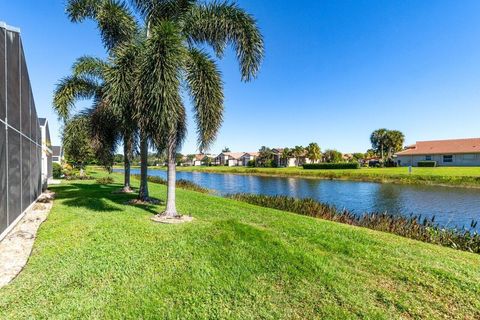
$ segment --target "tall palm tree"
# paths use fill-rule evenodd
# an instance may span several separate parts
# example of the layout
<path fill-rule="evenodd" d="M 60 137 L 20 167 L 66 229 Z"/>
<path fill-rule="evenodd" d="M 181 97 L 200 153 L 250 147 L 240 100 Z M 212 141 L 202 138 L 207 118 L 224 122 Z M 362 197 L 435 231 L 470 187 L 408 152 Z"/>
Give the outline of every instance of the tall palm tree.
<path fill-rule="evenodd" d="M 147 154 L 147 140 L 150 139 L 160 151 L 166 151 L 168 162 L 168 179 L 167 206 L 164 214 L 169 217 L 177 216 L 175 201 L 175 154 L 181 146 L 186 133 L 186 112 L 181 93 L 182 83 L 192 99 L 193 108 L 198 134 L 198 145 L 201 152 L 207 149 L 215 139 L 223 118 L 223 86 L 220 73 L 215 60 L 202 48 L 206 45 L 211 47 L 218 58 L 222 57 L 228 44 L 235 49 L 240 66 L 241 77 L 243 81 L 249 81 L 256 76 L 263 56 L 263 40 L 253 17 L 234 4 L 217 2 L 199 3 L 195 0 L 131 0 L 129 8 L 124 2 L 112 0 L 68 0 L 67 9 L 72 21 L 81 21 L 87 18 L 97 21 L 105 45 L 116 59 L 121 60 L 135 51 L 133 64 L 135 71 L 129 74 L 135 78 L 127 82 L 127 77 L 120 77 L 119 83 L 128 84 L 135 99 L 135 120 L 138 122 L 141 134 L 141 155 Z M 111 101 L 122 101 L 122 95 L 117 86 L 106 89 Z M 129 38 L 128 33 L 133 30 L 143 30 L 139 36 Z M 128 25 L 129 29 L 115 28 L 115 23 Z M 136 22 L 135 16 L 141 17 L 142 25 L 133 27 Z M 122 40 L 117 42 L 117 35 L 121 35 Z M 115 4 L 115 10 L 110 9 Z"/>
<path fill-rule="evenodd" d="M 137 114 L 139 122 L 144 124 L 158 149 L 166 151 L 168 161 L 167 205 L 163 215 L 167 217 L 178 217 L 175 199 L 175 181 L 176 173 L 175 154 L 182 143 L 186 133 L 186 113 L 181 93 L 181 84 L 185 83 L 187 93 L 192 99 L 194 116 L 197 128 L 199 152 L 206 150 L 215 139 L 223 118 L 223 87 L 220 73 L 215 60 L 201 48 L 205 45 L 211 46 L 218 57 L 222 56 L 227 45 L 232 45 L 236 51 L 240 66 L 242 81 L 248 81 L 256 76 L 263 56 L 263 39 L 252 16 L 233 4 L 215 2 L 200 4 L 193 0 L 136 0 L 132 3 L 146 22 L 147 38 L 141 45 L 141 50 L 137 83 L 139 111 Z"/>
<path fill-rule="evenodd" d="M 126 4 L 122 1 L 114 0 L 67 0 L 66 7 L 67 15 L 72 22 L 81 22 L 87 19 L 90 19 L 96 22 L 105 48 L 110 55 L 120 45 L 138 37 L 140 33 L 140 28 L 138 23 Z M 126 192 L 131 192 L 130 173 L 131 164 L 136 137 L 137 126 L 133 119 L 133 110 L 132 101 L 125 101 L 124 99 L 123 104 L 116 104 L 108 103 L 116 115 L 120 125 L 123 138 L 124 158 L 124 186 L 122 190 Z M 142 175 L 146 178 L 141 180 L 140 194 L 145 197 L 148 197 L 148 191 L 146 175 L 146 167 L 142 165 Z M 147 164 L 148 146 L 146 139 L 142 139 L 140 145 L 142 158 L 141 162 Z M 102 76 L 102 81 L 107 76 L 103 73 L 96 76 Z M 112 66 L 117 71 L 118 67 Z M 130 88 L 126 88 L 127 93 Z"/>

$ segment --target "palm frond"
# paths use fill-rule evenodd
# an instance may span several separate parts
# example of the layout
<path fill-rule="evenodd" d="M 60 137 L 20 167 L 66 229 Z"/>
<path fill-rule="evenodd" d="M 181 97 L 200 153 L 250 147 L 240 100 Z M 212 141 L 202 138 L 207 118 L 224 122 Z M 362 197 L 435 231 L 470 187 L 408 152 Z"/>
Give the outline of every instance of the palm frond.
<path fill-rule="evenodd" d="M 107 50 L 111 50 L 118 44 L 129 40 L 138 33 L 139 29 L 138 23 L 125 2 L 117 0 L 68 0 L 66 10 L 69 17 L 72 22 L 81 22 L 87 19 L 91 19 L 95 21 L 101 34 L 102 41 Z"/>
<path fill-rule="evenodd" d="M 213 47 L 219 57 L 223 54 L 226 45 L 232 45 L 236 51 L 237 58 L 240 64 L 240 69 L 243 81 L 248 81 L 257 76 L 264 53 L 264 45 L 263 38 L 257 26 L 254 18 L 236 5 L 231 3 L 223 2 L 224 3 L 214 2 L 195 6 L 186 14 L 184 31 L 190 43 L 207 43 Z"/>
<path fill-rule="evenodd" d="M 224 99 L 223 92 L 223 86 L 220 73 L 214 60 L 209 57 L 206 53 L 197 49 L 190 49 L 186 65 L 186 77 L 188 89 L 192 98 L 194 115 L 197 127 L 198 141 L 199 148 L 201 152 L 207 149 L 215 139 L 223 120 L 223 114 L 224 108 L 223 103 Z"/>
<path fill-rule="evenodd" d="M 109 67 L 109 64 L 105 61 L 99 58 L 94 57 L 90 56 L 82 56 L 75 61 L 72 67 L 73 75 L 77 77 L 84 77 L 89 79 L 93 81 L 104 82 L 105 74 Z"/>
<path fill-rule="evenodd" d="M 87 78 L 73 76 L 69 76 L 60 80 L 60 81 L 56 86 L 54 93 L 53 106 L 59 117 L 65 120 L 69 118 L 71 113 L 75 106 L 75 103 L 79 100 L 94 98 L 98 96 L 102 89 L 97 83 Z"/>
<path fill-rule="evenodd" d="M 137 103 L 141 108 L 137 113 L 136 117 L 141 127 L 156 134 L 152 137 L 159 150 L 163 148 L 173 136 L 180 138 L 179 143 L 183 140 L 184 134 L 185 109 L 180 94 L 180 88 L 181 72 L 186 54 L 179 28 L 174 23 L 165 21 L 154 25 L 151 30 L 151 36 L 147 41 L 143 51 L 140 66 Z"/>
<path fill-rule="evenodd" d="M 131 0 L 133 5 L 147 21 L 153 22 L 154 25 L 157 22 L 169 20 L 172 21 L 178 21 L 183 15 L 189 11 L 192 6 L 196 3 L 196 0 Z"/>

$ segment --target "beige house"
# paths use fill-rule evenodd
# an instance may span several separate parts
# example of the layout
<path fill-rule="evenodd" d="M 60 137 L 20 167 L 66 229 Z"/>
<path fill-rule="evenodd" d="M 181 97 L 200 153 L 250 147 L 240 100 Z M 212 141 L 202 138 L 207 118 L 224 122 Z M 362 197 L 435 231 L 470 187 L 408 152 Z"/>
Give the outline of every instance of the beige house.
<path fill-rule="evenodd" d="M 216 165 L 227 166 L 239 166 L 243 164 L 241 164 L 241 160 L 240 158 L 246 153 L 242 152 L 222 152 L 216 157 L 215 158 L 214 164 Z"/>
<path fill-rule="evenodd" d="M 187 156 L 183 158 L 185 158 L 183 164 L 185 166 L 202 166 L 207 164 L 208 163 L 208 159 L 211 159 L 213 163 L 214 156 L 207 154 L 196 154 L 192 156 L 194 157 Z"/>
<path fill-rule="evenodd" d="M 397 164 L 401 166 L 417 166 L 419 161 L 436 161 L 438 166 L 480 166 L 480 138 L 472 138 L 468 139 L 439 140 L 433 141 L 419 141 L 414 145 L 404 148 L 406 149 L 395 154 Z"/>
<path fill-rule="evenodd" d="M 303 153 L 305 154 L 298 158 L 298 159 L 292 156 L 288 158 L 284 158 L 282 155 L 284 148 L 274 148 L 272 150 L 274 157 L 274 161 L 277 165 L 277 167 L 288 167 L 301 166 L 304 164 L 308 164 L 313 162 L 310 159 L 306 157 L 306 151 Z"/>
<path fill-rule="evenodd" d="M 240 158 L 240 161 L 241 165 L 246 166 L 248 165 L 249 161 L 256 161 L 257 158 L 259 154 L 259 152 L 246 152 L 248 153 L 244 153 Z"/>

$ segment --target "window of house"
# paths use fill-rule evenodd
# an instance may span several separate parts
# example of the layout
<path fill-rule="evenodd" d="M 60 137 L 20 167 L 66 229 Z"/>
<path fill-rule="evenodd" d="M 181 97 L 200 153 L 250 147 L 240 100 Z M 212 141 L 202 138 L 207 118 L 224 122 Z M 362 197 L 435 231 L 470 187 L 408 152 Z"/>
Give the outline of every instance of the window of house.
<path fill-rule="evenodd" d="M 443 162 L 448 163 L 454 162 L 453 161 L 453 155 L 444 155 L 443 158 Z"/>
<path fill-rule="evenodd" d="M 463 156 L 463 160 L 475 160 L 475 154 L 464 154 Z"/>
<path fill-rule="evenodd" d="M 427 161 L 431 161 L 432 160 L 432 156 L 431 155 L 427 155 L 426 157 L 425 155 L 425 160 Z"/>

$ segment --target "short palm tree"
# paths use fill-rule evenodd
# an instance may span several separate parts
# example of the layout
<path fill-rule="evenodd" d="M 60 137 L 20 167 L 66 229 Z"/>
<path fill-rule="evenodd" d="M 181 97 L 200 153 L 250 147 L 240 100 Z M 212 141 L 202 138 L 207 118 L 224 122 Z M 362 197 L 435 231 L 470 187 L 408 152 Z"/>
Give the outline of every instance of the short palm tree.
<path fill-rule="evenodd" d="M 119 140 L 123 137 L 125 165 L 124 191 L 130 192 L 130 160 L 132 156 L 134 132 L 135 128 L 133 122 L 128 120 L 128 109 L 123 113 L 117 113 L 107 102 L 105 96 L 105 75 L 111 66 L 106 62 L 100 59 L 87 56 L 79 58 L 73 65 L 72 70 L 72 75 L 65 77 L 58 83 L 54 93 L 54 99 L 53 104 L 54 108 L 58 114 L 65 122 L 69 121 L 72 112 L 78 100 L 89 99 L 93 101 L 91 107 L 81 112 L 81 117 L 84 122 L 89 119 L 89 126 L 92 140 L 95 147 L 96 155 L 105 165 L 110 166 L 113 162 L 113 155 Z"/>

